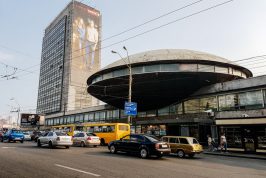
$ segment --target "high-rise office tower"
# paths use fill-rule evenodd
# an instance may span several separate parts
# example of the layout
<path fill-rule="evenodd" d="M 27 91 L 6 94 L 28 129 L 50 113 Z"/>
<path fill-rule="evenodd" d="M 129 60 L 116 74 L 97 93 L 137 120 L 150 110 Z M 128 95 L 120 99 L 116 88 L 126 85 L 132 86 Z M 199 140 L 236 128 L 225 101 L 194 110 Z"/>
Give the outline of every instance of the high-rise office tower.
<path fill-rule="evenodd" d="M 86 81 L 89 76 L 100 69 L 101 31 L 101 15 L 99 11 L 84 4 L 72 0 L 67 6 L 49 25 L 45 30 L 45 33 L 43 38 L 41 62 L 39 83 L 37 107 L 37 113 L 46 114 L 61 112 L 94 106 L 98 104 L 98 100 L 87 94 L 87 86 Z"/>

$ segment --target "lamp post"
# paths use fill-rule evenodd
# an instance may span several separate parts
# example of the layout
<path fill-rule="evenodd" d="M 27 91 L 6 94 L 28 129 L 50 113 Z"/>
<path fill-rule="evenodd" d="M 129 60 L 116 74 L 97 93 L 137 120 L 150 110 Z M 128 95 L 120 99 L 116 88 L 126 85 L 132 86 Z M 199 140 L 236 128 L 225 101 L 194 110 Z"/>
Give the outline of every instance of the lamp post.
<path fill-rule="evenodd" d="M 131 64 L 129 58 L 128 52 L 126 47 L 124 45 L 123 48 L 127 53 L 127 61 L 125 61 L 125 60 L 121 55 L 120 53 L 112 50 L 111 52 L 115 54 L 118 54 L 120 57 L 124 62 L 128 68 L 129 72 L 129 85 L 128 96 L 128 100 L 129 104 L 131 102 L 132 92 L 132 71 Z M 128 121 L 127 121 L 130 125 L 131 121 L 131 117 L 132 116 L 128 115 Z"/>
<path fill-rule="evenodd" d="M 18 105 L 17 110 L 11 111 L 12 112 L 17 112 L 18 114 L 17 122 L 17 126 L 19 126 L 19 122 L 20 108 L 21 108 L 19 104 L 15 99 L 16 98 L 12 98 L 9 100 L 16 101 L 14 102 Z"/>

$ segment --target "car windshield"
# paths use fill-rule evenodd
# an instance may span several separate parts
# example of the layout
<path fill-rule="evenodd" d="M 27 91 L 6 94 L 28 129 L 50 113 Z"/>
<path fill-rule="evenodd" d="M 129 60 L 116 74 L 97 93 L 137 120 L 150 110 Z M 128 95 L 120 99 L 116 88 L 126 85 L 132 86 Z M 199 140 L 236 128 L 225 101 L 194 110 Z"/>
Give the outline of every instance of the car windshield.
<path fill-rule="evenodd" d="M 13 133 L 23 133 L 19 130 L 13 130 Z"/>
<path fill-rule="evenodd" d="M 156 137 L 152 135 L 145 135 L 146 138 L 152 142 L 156 142 L 160 140 Z"/>
<path fill-rule="evenodd" d="M 25 135 L 29 135 L 29 133 L 22 133 Z"/>
<path fill-rule="evenodd" d="M 67 134 L 60 132 L 56 132 L 56 135 L 59 136 L 67 136 Z"/>
<path fill-rule="evenodd" d="M 93 133 L 86 133 L 88 137 L 89 136 L 97 136 Z"/>

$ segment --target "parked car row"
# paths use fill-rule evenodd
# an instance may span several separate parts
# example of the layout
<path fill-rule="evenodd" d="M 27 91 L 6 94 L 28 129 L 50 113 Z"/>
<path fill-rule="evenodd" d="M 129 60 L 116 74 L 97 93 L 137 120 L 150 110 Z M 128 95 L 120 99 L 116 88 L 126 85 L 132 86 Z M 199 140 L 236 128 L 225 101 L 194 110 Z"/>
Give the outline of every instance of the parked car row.
<path fill-rule="evenodd" d="M 108 144 L 108 148 L 113 154 L 119 151 L 123 152 L 132 153 L 138 154 L 141 158 L 147 158 L 150 156 L 154 155 L 158 157 L 161 157 L 168 154 L 173 153 L 177 154 L 178 157 L 182 158 L 186 156 L 192 157 L 196 154 L 202 153 L 203 149 L 202 147 L 195 138 L 191 137 L 168 136 L 165 136 L 161 138 L 161 140 L 155 137 L 150 135 L 140 134 L 131 134 L 124 137 L 119 140 L 113 141 Z"/>

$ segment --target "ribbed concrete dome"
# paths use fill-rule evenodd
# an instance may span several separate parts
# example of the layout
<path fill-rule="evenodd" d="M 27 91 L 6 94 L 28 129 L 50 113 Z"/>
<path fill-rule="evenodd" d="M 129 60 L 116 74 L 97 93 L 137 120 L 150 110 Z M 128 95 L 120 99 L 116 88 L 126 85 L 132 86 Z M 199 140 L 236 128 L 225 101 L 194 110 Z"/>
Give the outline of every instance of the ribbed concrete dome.
<path fill-rule="evenodd" d="M 222 63 L 235 65 L 238 66 L 238 65 L 224 58 L 207 53 L 192 50 L 182 49 L 160 49 L 158 50 L 153 50 L 144 52 L 129 56 L 130 62 L 131 64 L 152 62 L 161 61 L 180 61 L 178 60 L 186 61 L 184 60 L 193 61 L 198 61 L 196 60 L 203 61 L 209 61 Z M 109 65 L 102 69 L 103 70 L 111 68 L 125 65 L 126 58 L 117 61 Z"/>

